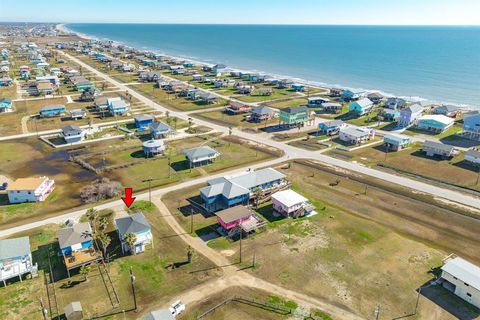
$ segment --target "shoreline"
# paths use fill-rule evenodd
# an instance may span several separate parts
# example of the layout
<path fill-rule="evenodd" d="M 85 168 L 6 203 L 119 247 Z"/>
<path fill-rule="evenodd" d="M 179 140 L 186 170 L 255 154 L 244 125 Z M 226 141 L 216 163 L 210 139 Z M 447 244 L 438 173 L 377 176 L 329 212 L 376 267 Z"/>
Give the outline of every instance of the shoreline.
<path fill-rule="evenodd" d="M 362 91 L 368 94 L 376 92 L 381 94 L 386 97 L 394 97 L 401 98 L 411 103 L 420 102 L 425 102 L 434 105 L 434 104 L 443 105 L 454 105 L 465 112 L 475 111 L 476 109 L 470 104 L 428 99 L 419 96 L 397 95 L 385 92 L 379 89 L 369 89 L 344 86 L 340 84 L 332 84 L 316 81 L 311 81 L 286 75 L 271 73 L 267 73 L 260 70 L 253 70 L 243 69 L 240 67 L 228 66 L 233 70 L 247 73 L 251 72 L 267 74 L 277 78 L 287 78 L 297 83 L 314 88 L 325 89 L 339 88 L 357 91 Z M 111 41 L 115 44 L 119 45 L 123 45 L 145 51 L 148 51 L 164 55 L 172 59 L 183 60 L 196 64 L 213 66 L 216 63 L 198 60 L 187 56 L 186 54 L 182 56 L 168 54 L 158 49 L 147 47 L 138 48 L 123 42 L 105 38 L 101 38 L 91 35 L 84 34 L 70 29 L 64 23 L 55 25 L 56 30 L 66 33 L 73 34 L 87 41 L 94 40 L 106 40 Z"/>

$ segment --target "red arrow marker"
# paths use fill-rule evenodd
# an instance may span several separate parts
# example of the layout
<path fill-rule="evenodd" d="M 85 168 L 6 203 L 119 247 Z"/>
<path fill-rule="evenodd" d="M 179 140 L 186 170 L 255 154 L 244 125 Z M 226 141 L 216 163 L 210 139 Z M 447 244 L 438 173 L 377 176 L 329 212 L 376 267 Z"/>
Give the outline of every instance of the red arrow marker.
<path fill-rule="evenodd" d="M 132 192 L 133 192 L 132 188 L 125 188 L 125 197 L 123 197 L 121 198 L 125 204 L 128 208 L 132 205 L 136 198 L 137 197 L 132 197 Z"/>

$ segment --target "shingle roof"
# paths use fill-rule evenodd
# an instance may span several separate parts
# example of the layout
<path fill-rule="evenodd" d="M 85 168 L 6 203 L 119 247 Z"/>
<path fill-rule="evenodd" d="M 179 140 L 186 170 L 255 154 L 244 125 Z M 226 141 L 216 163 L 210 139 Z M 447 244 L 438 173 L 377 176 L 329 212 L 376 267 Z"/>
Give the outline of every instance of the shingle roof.
<path fill-rule="evenodd" d="M 31 253 L 30 248 L 29 237 L 22 237 L 18 238 L 0 240 L 0 260 L 3 260 L 21 256 L 27 255 Z"/>
<path fill-rule="evenodd" d="M 81 128 L 75 125 L 70 125 L 66 126 L 61 129 L 63 133 L 68 135 L 71 134 L 78 134 L 82 132 Z"/>
<path fill-rule="evenodd" d="M 295 107 L 288 107 L 284 109 L 281 110 L 281 111 L 289 114 L 293 114 L 302 112 L 306 112 L 310 109 L 308 107 L 304 106 L 299 106 Z"/>
<path fill-rule="evenodd" d="M 64 248 L 87 241 L 91 240 L 93 239 L 92 234 L 92 230 L 89 223 L 85 222 L 86 223 L 78 223 L 70 227 L 64 228 L 57 231 L 57 235 L 60 247 L 60 248 Z"/>
<path fill-rule="evenodd" d="M 132 215 L 116 219 L 115 223 L 120 234 L 122 236 L 128 233 L 140 233 L 145 231 L 150 230 L 151 227 L 143 213 L 139 212 Z"/>
<path fill-rule="evenodd" d="M 162 132 L 169 131 L 171 130 L 170 126 L 162 122 L 154 122 L 150 124 L 150 129 L 154 131 L 158 131 Z"/>
<path fill-rule="evenodd" d="M 411 112 L 412 113 L 417 113 L 423 111 L 423 107 L 419 104 L 418 103 L 411 105 L 404 110 L 406 110 Z"/>
<path fill-rule="evenodd" d="M 444 271 L 466 283 L 475 289 L 480 290 L 480 267 L 477 266 L 459 257 L 449 260 L 441 269 Z"/>
<path fill-rule="evenodd" d="M 153 117 L 149 115 L 145 114 L 140 114 L 138 115 L 137 115 L 133 118 L 137 121 L 146 121 L 153 120 Z"/>
<path fill-rule="evenodd" d="M 239 206 L 232 207 L 215 213 L 216 216 L 220 218 L 223 222 L 227 223 L 227 224 L 238 220 L 240 219 L 244 219 L 249 217 L 253 214 L 252 213 L 248 208 L 239 205 Z"/>
<path fill-rule="evenodd" d="M 272 114 L 273 114 L 277 111 L 274 109 L 269 107 L 263 106 L 257 106 L 259 107 L 255 107 L 252 111 L 252 113 L 259 115 Z"/>

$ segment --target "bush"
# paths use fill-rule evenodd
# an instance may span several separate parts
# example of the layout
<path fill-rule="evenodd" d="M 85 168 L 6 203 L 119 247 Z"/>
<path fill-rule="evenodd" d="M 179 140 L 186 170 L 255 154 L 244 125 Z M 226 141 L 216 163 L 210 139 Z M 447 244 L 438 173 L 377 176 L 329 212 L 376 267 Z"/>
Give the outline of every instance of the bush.
<path fill-rule="evenodd" d="M 102 178 L 94 181 L 89 185 L 82 188 L 80 192 L 80 197 L 83 203 L 90 203 L 112 198 L 118 196 L 121 192 L 121 188 L 122 188 L 120 183 L 116 181 L 112 181 L 107 178 Z"/>

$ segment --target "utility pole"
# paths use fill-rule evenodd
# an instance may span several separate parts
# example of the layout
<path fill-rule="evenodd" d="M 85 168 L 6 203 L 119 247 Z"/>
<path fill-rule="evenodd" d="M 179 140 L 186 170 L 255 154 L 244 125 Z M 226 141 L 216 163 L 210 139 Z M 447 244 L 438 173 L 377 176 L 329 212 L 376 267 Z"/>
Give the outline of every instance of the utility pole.
<path fill-rule="evenodd" d="M 43 316 L 43 319 L 46 320 L 47 320 L 47 316 L 48 312 L 46 308 L 45 308 L 43 304 L 43 300 L 44 299 L 40 298 L 41 311 Z"/>
<path fill-rule="evenodd" d="M 154 180 L 151 178 L 149 178 L 142 181 L 143 183 L 148 182 L 149 194 L 149 199 L 150 205 L 152 204 L 151 197 L 151 182 Z"/>
<path fill-rule="evenodd" d="M 256 258 L 256 252 L 254 251 L 252 258 L 252 268 L 255 268 Z"/>
<path fill-rule="evenodd" d="M 419 305 L 419 303 L 421 292 L 422 287 L 419 287 L 418 292 L 416 303 L 415 307 L 414 314 L 417 314 L 417 310 Z"/>
<path fill-rule="evenodd" d="M 137 310 L 137 303 L 136 298 L 135 289 L 134 285 L 135 277 L 133 273 L 132 268 L 130 268 L 130 279 L 132 292 L 133 296 L 134 306 L 135 313 Z"/>
<path fill-rule="evenodd" d="M 240 255 L 239 259 L 239 263 L 242 263 L 242 241 L 243 233 L 241 229 L 240 230 L 240 236 L 239 251 Z"/>
<path fill-rule="evenodd" d="M 379 318 L 380 312 L 380 305 L 378 305 L 375 309 L 374 313 L 375 317 L 376 320 L 380 319 Z"/>

